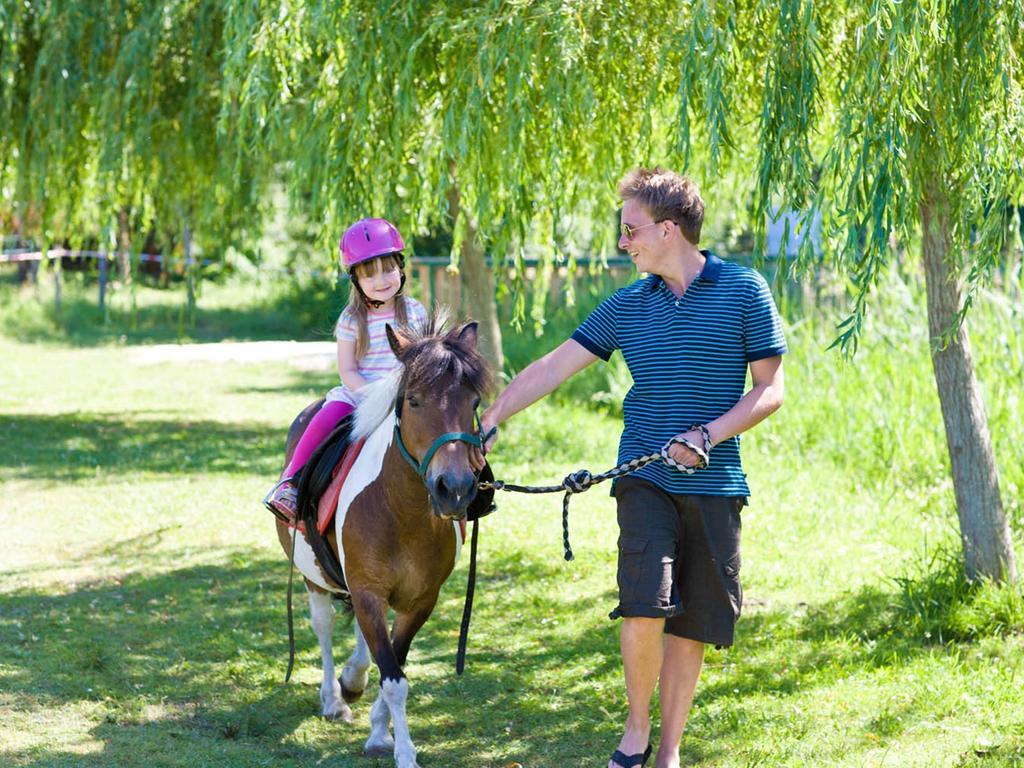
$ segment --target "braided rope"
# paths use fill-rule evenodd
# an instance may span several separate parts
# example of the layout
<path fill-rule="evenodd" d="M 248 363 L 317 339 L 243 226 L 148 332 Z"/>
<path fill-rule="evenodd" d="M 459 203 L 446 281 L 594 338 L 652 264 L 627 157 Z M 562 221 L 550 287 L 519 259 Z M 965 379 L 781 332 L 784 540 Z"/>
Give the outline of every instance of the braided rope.
<path fill-rule="evenodd" d="M 678 470 L 691 475 L 700 469 L 704 469 L 709 465 L 711 448 L 710 434 L 704 425 L 691 425 L 688 431 L 700 430 L 704 441 L 704 446 L 700 447 L 681 437 L 673 437 L 658 452 L 635 458 L 622 463 L 606 472 L 594 475 L 584 468 L 566 476 L 559 485 L 537 486 L 518 485 L 498 480 L 491 482 L 483 481 L 479 483 L 480 490 L 489 490 L 538 494 L 564 492 L 562 507 L 562 519 L 564 560 L 569 561 L 574 560 L 569 534 L 569 507 L 571 495 L 581 493 L 606 480 L 630 474 L 655 461 L 661 461 Z M 669 450 L 673 444 L 680 444 L 692 451 L 698 456 L 698 463 L 694 466 L 681 465 L 669 456 Z"/>

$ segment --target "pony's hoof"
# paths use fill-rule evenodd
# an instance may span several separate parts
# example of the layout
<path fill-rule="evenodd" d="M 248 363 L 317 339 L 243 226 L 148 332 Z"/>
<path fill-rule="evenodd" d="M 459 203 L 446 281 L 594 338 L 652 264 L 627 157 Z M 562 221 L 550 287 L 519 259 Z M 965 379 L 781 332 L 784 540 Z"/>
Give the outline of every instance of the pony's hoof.
<path fill-rule="evenodd" d="M 321 717 L 322 717 L 326 720 L 339 720 L 344 723 L 352 723 L 352 712 L 344 703 L 340 707 L 336 707 L 332 710 L 322 713 Z"/>
<path fill-rule="evenodd" d="M 338 679 L 341 695 L 345 702 L 352 703 L 361 698 L 368 684 L 368 667 L 364 667 L 360 668 L 356 666 L 347 664 L 343 670 L 341 675 Z"/>
<path fill-rule="evenodd" d="M 349 704 L 356 702 L 361 698 L 365 690 L 366 689 L 354 690 L 347 688 L 342 682 L 341 689 L 341 695 L 344 701 Z"/>
<path fill-rule="evenodd" d="M 389 757 L 393 756 L 394 750 L 394 742 L 393 738 L 389 737 L 387 739 L 379 740 L 368 740 L 364 747 L 364 755 L 376 757 Z"/>

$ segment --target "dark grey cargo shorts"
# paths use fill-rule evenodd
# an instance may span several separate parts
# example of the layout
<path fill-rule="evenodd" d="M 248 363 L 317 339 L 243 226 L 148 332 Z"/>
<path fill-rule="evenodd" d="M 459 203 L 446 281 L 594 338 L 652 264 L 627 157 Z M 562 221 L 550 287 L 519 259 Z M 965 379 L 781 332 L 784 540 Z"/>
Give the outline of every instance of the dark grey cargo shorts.
<path fill-rule="evenodd" d="M 747 497 L 719 497 L 670 494 L 647 480 L 627 476 L 617 480 L 615 491 L 620 529 L 618 563 L 619 604 L 610 617 L 666 617 L 666 633 L 724 647 L 732 644 L 735 624 L 741 612 L 742 592 L 739 578 L 740 558 L 741 511 Z"/>

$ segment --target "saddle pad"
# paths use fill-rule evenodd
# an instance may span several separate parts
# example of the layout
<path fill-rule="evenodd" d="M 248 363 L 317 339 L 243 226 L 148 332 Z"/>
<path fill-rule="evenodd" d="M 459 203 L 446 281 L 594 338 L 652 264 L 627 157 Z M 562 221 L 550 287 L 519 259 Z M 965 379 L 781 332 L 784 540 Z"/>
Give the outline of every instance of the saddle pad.
<path fill-rule="evenodd" d="M 350 444 L 334 472 L 331 483 L 321 497 L 318 505 L 317 528 L 321 535 L 325 533 L 332 521 L 335 514 L 341 489 L 355 461 L 362 449 L 365 442 L 365 437 Z"/>

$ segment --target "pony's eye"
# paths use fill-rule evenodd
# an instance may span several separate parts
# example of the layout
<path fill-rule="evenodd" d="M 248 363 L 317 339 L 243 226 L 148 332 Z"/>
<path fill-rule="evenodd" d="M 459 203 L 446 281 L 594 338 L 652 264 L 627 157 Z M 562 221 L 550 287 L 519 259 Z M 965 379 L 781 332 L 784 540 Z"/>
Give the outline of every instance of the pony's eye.
<path fill-rule="evenodd" d="M 407 398 L 408 404 L 409 402 L 410 407 L 416 408 L 420 406 L 420 402 L 416 396 L 410 394 Z"/>
<path fill-rule="evenodd" d="M 480 398 L 475 398 L 473 402 L 473 410 L 475 411 L 479 408 L 480 404 Z"/>

